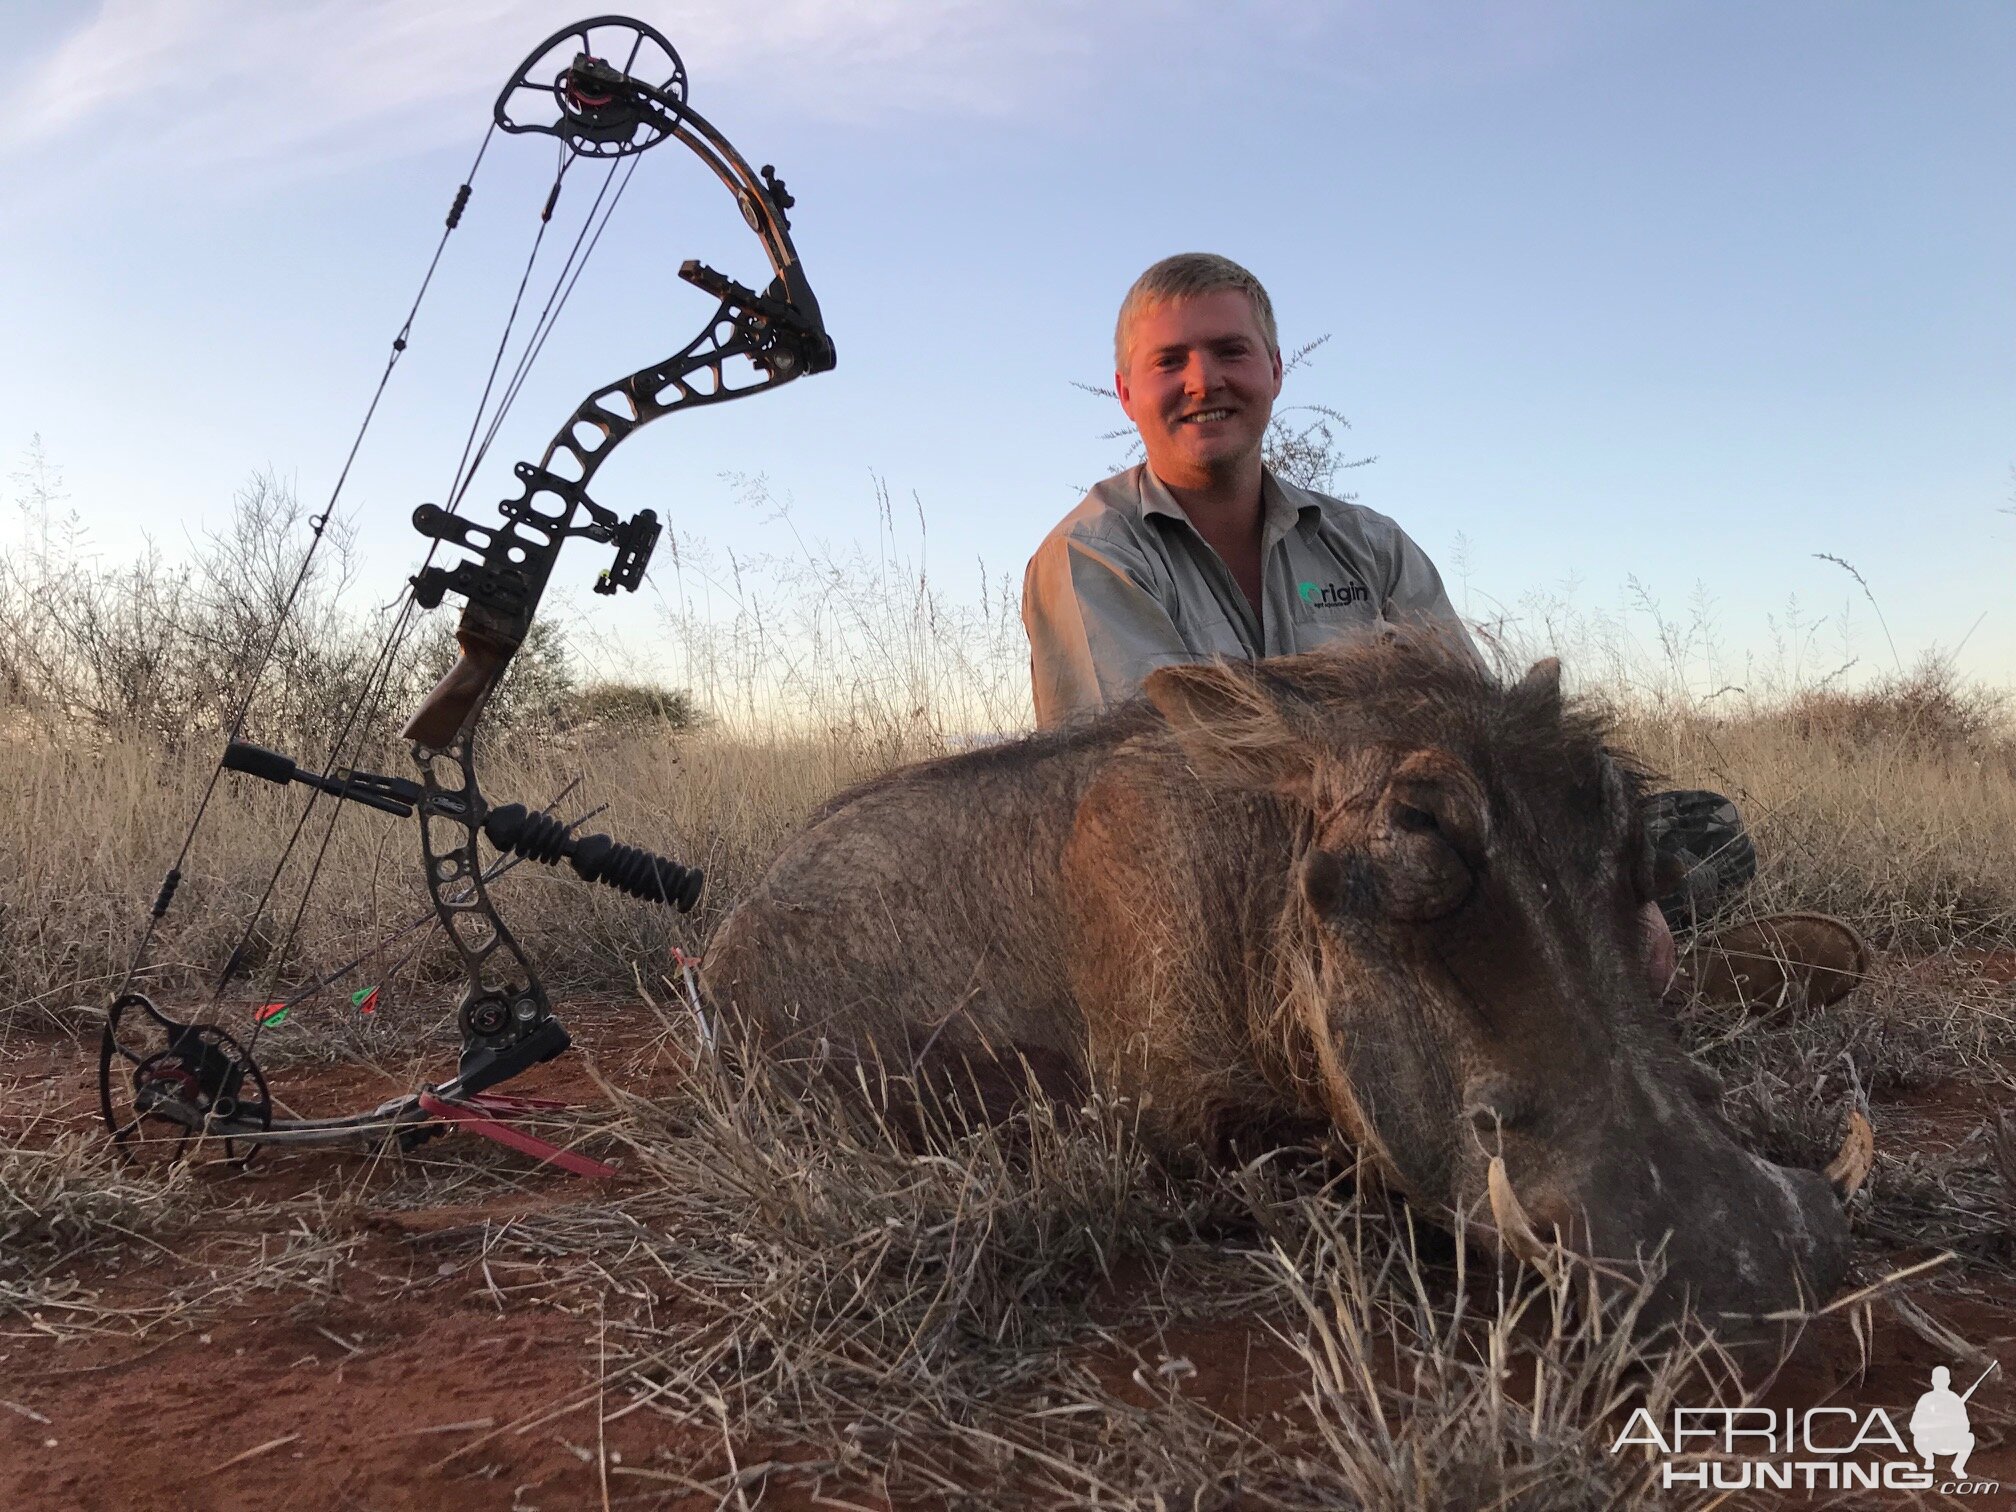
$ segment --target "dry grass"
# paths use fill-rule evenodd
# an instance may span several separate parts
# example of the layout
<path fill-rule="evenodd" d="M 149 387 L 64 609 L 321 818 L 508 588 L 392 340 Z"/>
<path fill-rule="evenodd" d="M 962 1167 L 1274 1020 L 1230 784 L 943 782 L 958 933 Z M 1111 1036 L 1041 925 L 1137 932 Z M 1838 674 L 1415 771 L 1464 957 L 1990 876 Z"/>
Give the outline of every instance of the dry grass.
<path fill-rule="evenodd" d="M 998 609 L 960 621 L 900 569 L 852 600 L 808 557 L 798 578 L 811 662 L 766 631 L 753 592 L 724 629 L 683 614 L 688 676 L 712 723 L 511 736 L 482 761 L 491 799 L 543 801 L 587 773 L 562 812 L 608 806 L 593 826 L 708 870 L 709 892 L 687 921 L 528 865 L 500 886 L 503 909 L 557 992 L 639 991 L 659 1002 L 668 1052 L 697 1070 L 650 1101 L 611 1087 L 613 1137 L 645 1181 L 539 1215 L 450 1226 L 417 1243 L 480 1274 L 500 1313 L 528 1294 L 603 1299 L 596 1368 L 581 1400 L 716 1437 L 728 1468 L 699 1472 L 682 1451 L 606 1469 L 619 1488 L 755 1505 L 772 1479 L 859 1501 L 979 1507 L 1596 1508 L 1650 1500 L 1645 1463 L 1606 1450 L 1630 1406 L 1745 1400 L 1727 1361 L 1693 1334 L 1652 1347 L 1628 1327 L 1628 1303 L 1592 1313 L 1575 1277 L 1502 1272 L 1312 1157 L 1179 1173 L 1147 1158 L 1126 1107 L 1034 1111 L 1016 1128 L 904 1143 L 849 1104 L 793 1098 L 700 1057 L 662 986 L 668 944 L 697 948 L 804 814 L 835 790 L 978 729 L 1007 727 Z M 2016 1085 L 2016 995 L 1972 970 L 1977 954 L 2016 943 L 2016 770 L 2001 709 L 1933 670 L 1858 694 L 1813 693 L 1729 709 L 1710 701 L 1624 699 L 1623 740 L 1673 781 L 1730 791 L 1752 819 L 1764 870 L 1749 906 L 1841 912 L 1887 956 L 1880 976 L 1838 1012 L 1790 1022 L 1689 1004 L 1682 1033 L 1724 1080 L 1734 1121 L 1768 1155 L 1815 1165 L 1833 1149 L 1844 1105 L 1874 1105 L 1883 1157 L 1857 1209 L 1864 1281 L 1951 1247 L 1942 1285 L 1975 1286 L 2016 1258 L 2016 1131 L 1991 1115 Z M 311 1321 L 339 1294 L 364 1244 L 347 1186 L 249 1202 L 205 1170 L 117 1166 L 94 1141 L 26 1130 L 0 1141 L 0 1312 L 54 1333 L 196 1328 L 262 1287 Z M 88 1035 L 104 998 L 208 776 L 209 750 L 16 734 L 0 746 L 0 1053 L 50 1029 Z M 289 937 L 296 870 L 256 931 L 244 995 L 309 980 L 424 909 L 408 828 L 353 811 L 339 824 L 313 906 Z M 223 790 L 150 961 L 148 981 L 184 1001 L 227 954 L 296 811 L 275 789 L 237 780 Z M 388 1003 L 368 1026 L 326 1007 L 300 1014 L 312 1034 L 266 1037 L 261 1057 L 405 1063 L 445 1042 L 448 962 L 432 944 L 367 962 L 343 988 L 385 981 Z M 374 1172 L 374 1209 L 446 1207 L 509 1182 L 515 1158 L 456 1144 Z M 137 1267 L 224 1208 L 255 1240 L 206 1242 L 192 1270 L 137 1311 L 78 1287 L 85 1266 Z M 1956 1087 L 1966 1092 L 1934 1141 L 1913 1135 Z M 762 721 L 785 703 L 801 714 L 786 733 Z"/>
<path fill-rule="evenodd" d="M 1736 796 L 1754 828 L 1763 870 L 1749 906 L 1838 912 L 1881 949 L 1922 954 L 2016 944 L 2016 781 L 2002 744 L 1917 748 L 1908 733 L 1895 741 L 1834 740 L 1782 708 L 1726 717 L 1635 709 L 1621 721 L 1621 738 L 1674 784 L 1711 786 Z M 507 915 L 562 990 L 622 990 L 639 970 L 651 977 L 667 943 L 696 949 L 805 814 L 829 794 L 906 759 L 943 750 L 949 733 L 939 725 L 886 718 L 782 736 L 739 735 L 724 723 L 690 732 L 646 725 L 609 733 L 517 734 L 484 757 L 484 782 L 493 801 L 546 801 L 586 773 L 562 810 L 569 817 L 606 804 L 592 826 L 706 869 L 710 882 L 698 911 L 685 921 L 576 882 L 570 874 L 523 866 L 499 889 Z M 22 738 L 0 742 L 0 809 L 14 818 L 0 838 L 0 999 L 12 1013 L 101 998 L 128 960 L 134 935 L 209 775 L 210 753 L 115 741 L 77 748 Z M 409 830 L 386 817 L 355 809 L 342 814 L 319 889 L 283 960 L 277 959 L 312 844 L 278 887 L 246 958 L 263 983 L 307 980 L 424 909 Z M 151 959 L 158 981 L 177 991 L 199 986 L 228 954 L 297 813 L 291 796 L 250 779 L 228 778 Z M 431 947 L 405 969 L 412 979 L 438 983 L 447 961 Z M 378 980 L 399 954 L 361 968 L 359 980 Z M 400 771 L 404 756 L 386 752 L 384 770 Z"/>
<path fill-rule="evenodd" d="M 1839 1142 L 1841 1109 L 1846 1106 L 1900 1107 L 1894 1120 L 1879 1111 L 1879 1145 L 1885 1153 L 1855 1212 L 1861 1235 L 1901 1251 L 1922 1245 L 1955 1251 L 1962 1265 L 1995 1273 L 2016 1255 L 2016 1146 L 1986 1110 L 2016 1100 L 2016 991 L 1961 972 L 1945 978 L 1889 967 L 1840 1007 L 1805 1019 L 1759 1018 L 1728 1007 L 1693 1004 L 1681 1014 L 1682 1033 L 1697 1057 L 1719 1073 L 1726 1089 L 1726 1110 L 1751 1147 L 1783 1163 L 1812 1167 L 1824 1164 Z M 1914 1097 L 1956 1087 L 1966 1088 L 1966 1100 L 1956 1111 L 1972 1129 L 1951 1148 L 1915 1148 Z"/>
<path fill-rule="evenodd" d="M 571 873 L 521 865 L 498 889 L 506 915 L 561 990 L 620 990 L 675 942 L 694 950 L 798 820 L 830 792 L 924 749 L 864 745 L 844 733 L 756 743 L 713 730 L 634 732 L 607 740 L 526 736 L 488 754 L 481 770 L 491 800 L 545 803 L 588 770 L 594 777 L 561 807 L 567 818 L 607 804 L 591 827 L 706 869 L 711 883 L 697 912 L 685 919 L 579 883 Z M 0 741 L 0 811 L 11 815 L 0 850 L 0 1012 L 25 1022 L 73 1002 L 104 1000 L 130 956 L 137 931 L 210 774 L 211 752 L 174 753 L 136 741 L 73 749 L 33 740 Z M 427 909 L 409 825 L 354 807 L 341 813 L 319 886 L 283 960 L 278 954 L 330 806 L 324 803 L 254 935 L 246 960 L 257 984 L 280 986 L 311 979 Z M 150 979 L 170 992 L 203 990 L 234 945 L 300 810 L 292 795 L 250 779 L 226 777 L 150 957 Z M 399 979 L 440 983 L 448 959 L 431 941 Z M 379 980 L 403 954 L 403 943 L 358 972 L 359 982 Z"/>
<path fill-rule="evenodd" d="M 72 1131 L 46 1144 L 26 1140 L 0 1151 L 0 1277 L 16 1280 L 179 1222 L 187 1210 L 182 1204 L 190 1184 L 182 1167 L 166 1173 L 137 1170 L 117 1159 L 108 1144 L 90 1131 Z"/>
<path fill-rule="evenodd" d="M 1711 716 L 1704 707 L 1636 707 L 1621 722 L 1622 739 L 1673 785 L 1709 787 L 1735 797 L 1754 832 L 1761 872 L 1749 904 L 1754 910 L 1805 909 L 1836 913 L 1856 925 L 1877 948 L 1927 954 L 1954 948 L 2003 948 L 2016 937 L 2016 736 L 2001 718 L 1999 700 L 1955 686 L 1948 674 L 1936 670 L 1856 695 L 1808 693 L 1782 703 Z"/>
<path fill-rule="evenodd" d="M 1740 1397 L 1720 1357 L 1697 1335 L 1649 1343 L 1630 1329 L 1633 1300 L 1590 1311 L 1572 1271 L 1549 1283 L 1496 1270 L 1320 1164 L 1265 1161 L 1238 1170 L 1177 1177 L 1147 1160 L 1125 1107 L 1037 1111 L 1011 1130 L 941 1132 L 921 1149 L 842 1101 L 792 1096 L 695 1056 L 702 1070 L 676 1095 L 653 1103 L 623 1097 L 625 1143 L 652 1180 L 616 1203 L 517 1223 L 503 1248 L 525 1255 L 578 1257 L 627 1314 L 611 1333 L 598 1392 L 679 1428 L 718 1431 L 729 1444 L 774 1446 L 779 1457 L 708 1480 L 668 1458 L 621 1474 L 722 1497 L 772 1478 L 898 1505 L 1019 1507 L 1550 1508 L 1619 1506 L 1643 1489 L 1644 1465 L 1607 1453 L 1620 1414 L 1637 1405 Z M 1231 1389 L 1219 1348 L 1241 1338 L 1265 1401 Z"/>

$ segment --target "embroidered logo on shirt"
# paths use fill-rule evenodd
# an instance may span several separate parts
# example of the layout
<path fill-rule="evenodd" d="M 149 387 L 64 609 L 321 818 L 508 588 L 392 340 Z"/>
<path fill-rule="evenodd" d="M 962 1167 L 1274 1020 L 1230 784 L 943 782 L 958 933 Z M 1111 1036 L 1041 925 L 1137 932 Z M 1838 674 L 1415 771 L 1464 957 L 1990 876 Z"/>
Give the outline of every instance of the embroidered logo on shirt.
<path fill-rule="evenodd" d="M 1345 584 L 1330 583 L 1321 585 L 1311 582 L 1303 582 L 1298 585 L 1298 593 L 1304 603 L 1314 608 L 1340 608 L 1369 600 L 1369 591 L 1363 583 L 1352 581 Z"/>

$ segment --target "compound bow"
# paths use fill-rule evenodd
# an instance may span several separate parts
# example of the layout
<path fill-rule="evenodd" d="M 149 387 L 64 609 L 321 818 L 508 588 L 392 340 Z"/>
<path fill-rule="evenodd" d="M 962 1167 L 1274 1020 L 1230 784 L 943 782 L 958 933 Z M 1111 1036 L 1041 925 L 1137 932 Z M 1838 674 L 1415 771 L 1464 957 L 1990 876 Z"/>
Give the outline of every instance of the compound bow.
<path fill-rule="evenodd" d="M 562 29 L 534 50 L 496 99 L 493 130 L 556 137 L 569 155 L 613 162 L 675 138 L 696 154 L 729 189 L 766 253 L 774 277 L 760 294 L 691 259 L 678 273 L 719 302 L 704 330 L 672 356 L 590 393 L 561 427 L 538 462 L 517 465 L 518 495 L 500 502 L 501 524 L 482 525 L 430 503 L 414 511 L 414 527 L 435 545 L 410 585 L 410 603 L 432 609 L 449 593 L 464 599 L 456 662 L 405 725 L 420 780 L 357 771 L 332 758 L 320 773 L 242 741 L 243 707 L 218 767 L 349 802 L 418 820 L 431 915 L 447 933 L 467 979 L 458 1014 L 463 1047 L 455 1077 L 355 1115 L 315 1119 L 276 1118 L 266 1079 L 252 1055 L 263 1019 L 245 1043 L 214 1023 L 177 1021 L 131 985 L 156 925 L 172 903 L 190 843 L 166 875 L 132 965 L 106 1016 L 98 1064 L 102 1115 L 116 1142 L 127 1143 L 148 1123 L 164 1124 L 180 1144 L 199 1133 L 252 1143 L 313 1143 L 396 1131 L 411 1141 L 458 1119 L 519 1148 L 591 1175 L 607 1170 L 510 1129 L 507 1120 L 542 1104 L 488 1091 L 570 1045 L 536 969 L 494 906 L 487 883 L 519 860 L 569 864 L 582 878 L 686 912 L 702 885 L 701 873 L 519 804 L 490 805 L 479 788 L 474 759 L 484 708 L 527 636 L 562 545 L 576 536 L 614 547 L 614 560 L 594 585 L 600 594 L 639 587 L 662 528 L 653 510 L 624 519 L 590 499 L 587 488 L 612 450 L 639 427 L 666 414 L 749 395 L 834 366 L 835 354 L 787 231 L 792 198 L 768 165 L 757 175 L 722 135 L 686 104 L 686 70 L 668 41 L 647 24 L 607 15 Z M 442 543 L 467 554 L 451 568 L 430 565 Z M 452 232 L 471 193 L 465 181 L 446 222 Z M 479 836 L 503 854 L 486 871 Z M 411 315 L 392 349 L 395 363 L 412 323 Z M 328 985 L 339 969 L 293 999 Z"/>

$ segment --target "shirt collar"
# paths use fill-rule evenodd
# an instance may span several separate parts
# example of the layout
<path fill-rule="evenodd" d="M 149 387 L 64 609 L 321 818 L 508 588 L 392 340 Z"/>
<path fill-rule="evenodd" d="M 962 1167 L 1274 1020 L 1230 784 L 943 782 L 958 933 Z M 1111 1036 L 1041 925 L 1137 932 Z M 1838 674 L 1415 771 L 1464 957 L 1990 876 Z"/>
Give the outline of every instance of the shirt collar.
<path fill-rule="evenodd" d="M 1320 505 L 1306 492 L 1278 478 L 1271 469 L 1262 467 L 1263 541 L 1270 545 L 1281 537 L 1300 520 L 1321 513 Z M 1184 509 L 1145 461 L 1138 465 L 1140 480 L 1139 498 L 1142 516 L 1161 514 L 1196 529 Z"/>

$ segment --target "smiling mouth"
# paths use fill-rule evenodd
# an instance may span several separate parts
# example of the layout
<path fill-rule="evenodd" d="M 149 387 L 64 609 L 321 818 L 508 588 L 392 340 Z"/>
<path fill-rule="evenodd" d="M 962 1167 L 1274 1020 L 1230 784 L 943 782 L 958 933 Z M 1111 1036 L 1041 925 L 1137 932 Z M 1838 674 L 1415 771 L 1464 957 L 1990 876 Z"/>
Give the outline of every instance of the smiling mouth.
<path fill-rule="evenodd" d="M 1181 424 L 1200 424 L 1229 419 L 1233 411 L 1225 408 L 1214 408 L 1181 417 Z"/>

